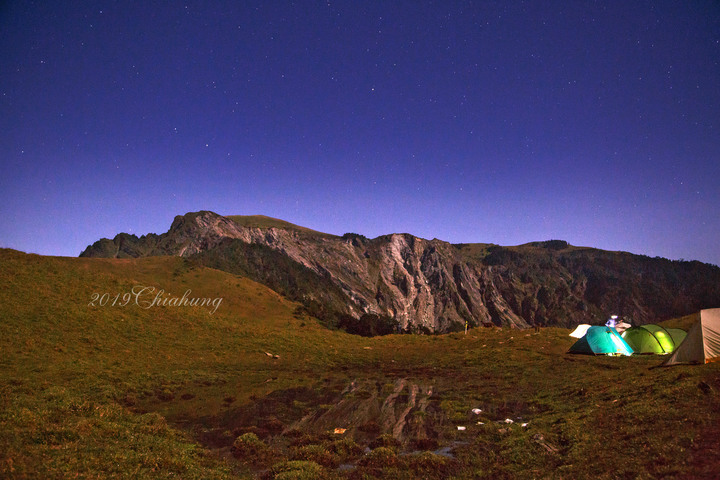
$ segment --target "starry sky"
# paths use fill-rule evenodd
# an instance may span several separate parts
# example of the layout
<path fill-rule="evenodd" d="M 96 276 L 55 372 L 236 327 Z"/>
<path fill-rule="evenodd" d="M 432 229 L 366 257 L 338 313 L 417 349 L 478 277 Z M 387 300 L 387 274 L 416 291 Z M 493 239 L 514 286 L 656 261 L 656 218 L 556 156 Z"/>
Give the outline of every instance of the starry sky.
<path fill-rule="evenodd" d="M 123 233 L 165 233 L 176 215 L 206 209 L 225 215 L 265 214 L 328 233 L 356 232 L 371 237 L 400 231 L 455 242 L 482 242 L 510 245 L 559 238 L 575 245 L 720 264 L 720 1 L 552 1 L 338 1 L 12 1 L 0 3 L 0 246 L 49 255 L 75 256 L 97 239 Z"/>

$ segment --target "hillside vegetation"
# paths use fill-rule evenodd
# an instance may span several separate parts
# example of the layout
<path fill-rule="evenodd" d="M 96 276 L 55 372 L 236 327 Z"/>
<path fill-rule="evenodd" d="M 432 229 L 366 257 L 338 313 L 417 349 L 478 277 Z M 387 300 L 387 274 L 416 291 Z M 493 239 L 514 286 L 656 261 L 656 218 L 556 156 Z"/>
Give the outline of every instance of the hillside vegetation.
<path fill-rule="evenodd" d="M 720 365 L 650 369 L 661 362 L 657 357 L 608 358 L 566 355 L 572 340 L 564 329 L 543 329 L 539 335 L 523 330 L 491 328 L 440 336 L 405 335 L 365 338 L 327 329 L 272 290 L 249 280 L 177 257 L 130 259 L 82 259 L 47 257 L 0 250 L 0 367 L 0 478 L 385 478 L 699 478 L 717 471 L 720 374 Z M 222 298 L 220 306 L 148 306 L 149 295 L 120 307 L 124 294 L 142 286 L 165 290 L 167 297 Z"/>
<path fill-rule="evenodd" d="M 205 210 L 176 217 L 166 234 L 141 236 L 119 234 L 112 240 L 100 239 L 81 253 L 83 257 L 121 258 L 172 255 L 193 258 L 203 265 L 245 275 L 304 304 L 307 310 L 329 325 L 340 326 L 352 332 L 395 331 L 448 333 L 463 330 L 465 326 L 493 325 L 524 328 L 533 325 L 572 327 L 581 323 L 603 324 L 610 313 L 629 318 L 635 324 L 655 323 L 720 305 L 720 267 L 698 262 L 672 261 L 659 258 L 573 246 L 559 239 L 509 247 L 487 244 L 452 244 L 437 239 L 427 240 L 408 234 L 392 234 L 370 239 L 354 232 L 337 237 L 264 216 L 221 216 Z"/>
<path fill-rule="evenodd" d="M 328 326 L 337 326 L 345 315 L 349 315 L 348 306 L 351 301 L 341 288 L 326 276 L 322 276 L 278 251 L 261 244 L 251 244 L 235 239 L 225 239 L 215 248 L 201 252 L 190 258 L 198 264 L 246 277 L 252 280 L 265 285 L 287 298 L 304 304 L 307 311 Z"/>
<path fill-rule="evenodd" d="M 655 323 L 720 305 L 720 267 L 695 261 L 674 261 L 621 252 L 612 252 L 589 248 L 572 246 L 562 241 L 547 241 L 512 247 L 491 246 L 482 248 L 479 253 L 474 245 L 459 245 L 459 250 L 468 258 L 493 268 L 498 279 L 495 284 L 510 305 L 524 317 L 547 325 L 574 326 L 580 316 L 587 318 L 587 323 L 601 323 L 610 312 L 629 318 L 636 324 Z"/>
<path fill-rule="evenodd" d="M 262 215 L 231 215 L 226 217 L 241 226 L 249 228 L 262 228 L 260 229 L 276 228 L 294 231 L 313 236 L 330 237 L 334 237 L 334 235 L 329 234 L 310 229 L 306 227 L 301 226 L 279 219 Z"/>

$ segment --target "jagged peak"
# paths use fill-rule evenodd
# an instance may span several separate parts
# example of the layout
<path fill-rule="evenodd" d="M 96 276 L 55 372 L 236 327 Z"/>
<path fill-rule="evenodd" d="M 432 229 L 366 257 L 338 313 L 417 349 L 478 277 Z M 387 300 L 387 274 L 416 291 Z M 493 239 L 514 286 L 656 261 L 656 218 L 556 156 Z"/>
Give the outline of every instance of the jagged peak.
<path fill-rule="evenodd" d="M 174 230 L 187 223 L 191 221 L 197 220 L 199 218 L 209 220 L 214 220 L 218 218 L 222 218 L 222 216 L 214 212 L 210 211 L 203 210 L 196 212 L 189 212 L 184 215 L 176 215 L 171 225 L 170 230 Z"/>

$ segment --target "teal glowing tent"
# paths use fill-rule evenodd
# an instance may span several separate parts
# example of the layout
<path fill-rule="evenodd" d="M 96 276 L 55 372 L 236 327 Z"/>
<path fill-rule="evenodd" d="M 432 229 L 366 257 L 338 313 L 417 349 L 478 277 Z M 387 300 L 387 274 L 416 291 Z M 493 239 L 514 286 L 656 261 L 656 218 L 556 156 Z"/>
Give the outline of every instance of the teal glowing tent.
<path fill-rule="evenodd" d="M 614 328 L 603 326 L 593 326 L 588 329 L 586 334 L 581 338 L 569 349 L 568 353 L 586 354 L 595 355 L 623 355 L 628 356 L 633 354 L 633 350 Z"/>

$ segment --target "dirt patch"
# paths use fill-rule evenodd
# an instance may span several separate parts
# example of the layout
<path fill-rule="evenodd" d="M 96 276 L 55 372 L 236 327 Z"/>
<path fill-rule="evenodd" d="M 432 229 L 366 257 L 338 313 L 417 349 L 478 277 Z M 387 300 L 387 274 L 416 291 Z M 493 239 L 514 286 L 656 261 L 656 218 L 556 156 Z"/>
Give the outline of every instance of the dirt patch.
<path fill-rule="evenodd" d="M 708 426 L 702 432 L 692 448 L 692 452 L 688 465 L 688 472 L 679 478 L 686 479 L 717 479 L 720 465 L 720 424 L 717 422 L 709 422 Z M 708 396 L 709 401 L 713 402 L 713 418 L 720 418 L 720 403 L 717 399 L 715 392 L 720 391 L 720 376 L 708 382 L 702 382 L 697 386 L 704 394 Z"/>

